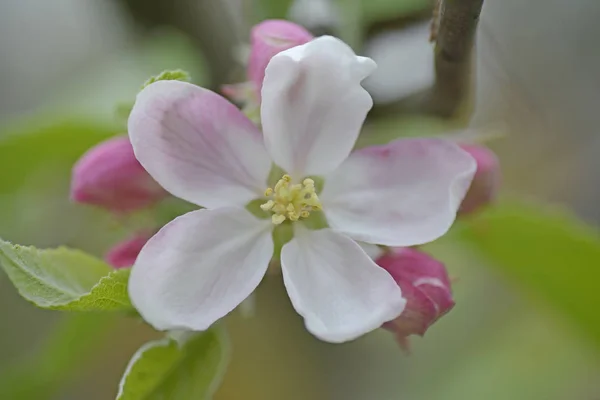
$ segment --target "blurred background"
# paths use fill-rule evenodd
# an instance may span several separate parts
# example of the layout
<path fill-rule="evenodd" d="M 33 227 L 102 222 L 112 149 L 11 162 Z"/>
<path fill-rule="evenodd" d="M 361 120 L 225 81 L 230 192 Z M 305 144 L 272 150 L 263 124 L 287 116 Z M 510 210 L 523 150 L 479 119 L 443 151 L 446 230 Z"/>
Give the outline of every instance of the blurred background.
<path fill-rule="evenodd" d="M 315 32 L 335 34 L 378 62 L 379 70 L 365 83 L 377 104 L 361 138 L 366 144 L 400 136 L 441 134 L 464 126 L 502 134 L 489 144 L 500 156 L 504 175 L 503 196 L 538 201 L 567 209 L 593 228 L 583 227 L 569 215 L 554 222 L 567 233 L 596 238 L 600 215 L 600 136 L 596 133 L 600 122 L 600 52 L 596 43 L 600 3 L 594 0 L 485 0 L 478 31 L 472 78 L 473 91 L 454 117 L 411 111 L 403 100 L 430 86 L 434 82 L 433 46 L 429 41 L 429 21 L 433 6 L 432 0 L 51 0 L 3 0 L 0 9 L 0 237 L 18 243 L 47 247 L 65 244 L 100 256 L 116 241 L 126 236 L 128 229 L 102 211 L 68 202 L 70 167 L 85 150 L 106 137 L 125 131 L 125 120 L 114 111 L 118 104 L 132 102 L 143 81 L 163 70 L 181 68 L 190 72 L 195 83 L 217 89 L 221 84 L 244 80 L 244 59 L 250 26 L 265 18 L 291 18 Z M 403 354 L 389 333 L 379 330 L 351 343 L 336 346 L 318 341 L 305 331 L 301 320 L 293 311 L 278 277 L 268 277 L 258 289 L 256 317 L 244 320 L 237 312 L 227 318 L 233 350 L 231 363 L 215 399 L 416 400 L 519 400 L 600 399 L 599 319 L 597 295 L 577 291 L 578 283 L 600 277 L 600 246 L 583 255 L 577 251 L 590 248 L 585 238 L 566 248 L 561 236 L 535 236 L 525 244 L 511 224 L 516 211 L 510 209 L 471 223 L 471 231 L 504 224 L 496 237 L 508 250 L 492 241 L 472 240 L 458 232 L 425 247 L 445 263 L 455 280 L 456 308 L 428 331 L 426 337 L 412 340 L 412 355 Z M 64 314 L 39 310 L 22 300 L 5 276 L 0 273 L 0 399 L 112 399 L 121 375 L 134 350 L 156 334 L 137 322 L 116 316 Z"/>

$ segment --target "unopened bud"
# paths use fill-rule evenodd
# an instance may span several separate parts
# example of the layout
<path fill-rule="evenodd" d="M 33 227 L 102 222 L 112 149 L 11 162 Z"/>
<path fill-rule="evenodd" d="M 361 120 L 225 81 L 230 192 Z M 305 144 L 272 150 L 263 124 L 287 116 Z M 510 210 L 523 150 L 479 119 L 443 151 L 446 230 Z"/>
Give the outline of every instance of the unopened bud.
<path fill-rule="evenodd" d="M 266 68 L 271 58 L 280 52 L 296 46 L 304 44 L 310 41 L 313 37 L 311 33 L 301 26 L 285 20 L 266 20 L 254 26 L 251 32 L 251 48 L 248 67 L 248 78 L 254 83 L 259 97 L 263 82 Z"/>
<path fill-rule="evenodd" d="M 148 174 L 135 157 L 132 146 L 128 137 L 117 137 L 98 144 L 83 155 L 73 168 L 71 187 L 71 199 L 76 202 L 95 205 L 117 212 L 130 212 L 150 205 L 164 197 L 167 193 Z"/>
<path fill-rule="evenodd" d="M 488 204 L 494 200 L 498 191 L 500 185 L 501 175 L 499 162 L 497 156 L 489 149 L 483 146 L 477 145 L 461 145 L 461 148 L 469 153 L 476 161 L 477 165 L 477 169 L 470 188 L 465 197 L 461 205 L 459 213 L 464 215 L 476 211 L 481 207 Z"/>
<path fill-rule="evenodd" d="M 407 337 L 414 334 L 423 336 L 429 327 L 442 316 L 452 309 L 455 303 L 452 296 L 449 278 L 445 266 L 427 254 L 411 248 L 396 248 L 376 260 L 377 264 L 386 270 L 394 279 L 401 289 L 403 297 L 407 300 L 406 306 L 403 312 L 398 318 L 384 324 L 383 327 L 394 333 L 401 347 L 407 348 Z"/>
<path fill-rule="evenodd" d="M 118 243 L 109 250 L 105 256 L 105 261 L 115 268 L 120 268 L 131 267 L 134 263 L 141 250 L 149 239 L 151 235 L 143 234 L 139 234 L 128 239 Z"/>

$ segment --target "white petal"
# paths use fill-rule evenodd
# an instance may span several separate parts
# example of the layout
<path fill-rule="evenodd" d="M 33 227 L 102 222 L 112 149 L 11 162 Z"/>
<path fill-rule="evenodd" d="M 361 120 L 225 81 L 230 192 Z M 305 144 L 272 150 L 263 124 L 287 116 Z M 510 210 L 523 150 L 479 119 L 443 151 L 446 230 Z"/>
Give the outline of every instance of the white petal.
<path fill-rule="evenodd" d="M 262 90 L 261 118 L 266 146 L 273 160 L 296 179 L 308 175 L 320 175 L 334 170 L 349 154 L 356 140 L 367 113 L 372 106 L 372 99 L 359 83 L 377 67 L 371 59 L 356 56 L 350 47 L 338 39 L 327 36 L 323 36 L 275 55 L 268 64 Z"/>
<path fill-rule="evenodd" d="M 223 208 L 211 210 L 197 210 L 179 217 L 162 228 L 146 245 L 140 253 L 132 270 L 129 285 L 129 294 L 134 305 L 146 321 L 159 330 L 183 329 L 201 331 L 206 329 L 231 311 L 253 292 L 263 277 L 273 253 L 273 244 L 271 236 L 271 221 L 258 220 L 244 209 Z"/>
<path fill-rule="evenodd" d="M 188 83 L 176 81 L 160 81 L 150 85 L 139 93 L 129 119 L 128 129 L 136 157 L 157 182 L 174 195 L 188 201 L 208 208 L 243 205 L 263 193 L 271 166 L 271 161 L 265 149 L 260 131 L 234 105 L 215 93 Z"/>
<path fill-rule="evenodd" d="M 356 240 L 391 246 L 409 246 L 427 243 L 441 236 L 449 229 L 455 218 L 457 210 L 470 184 L 476 169 L 476 164 L 473 158 L 455 144 L 441 139 L 402 139 L 384 146 L 370 147 L 356 151 L 333 173 L 325 177 L 325 186 L 320 196 L 330 227 L 345 233 Z"/>
<path fill-rule="evenodd" d="M 404 309 L 405 301 L 402 297 L 400 289 L 391 276 L 371 260 L 356 242 L 345 236 L 330 229 L 312 231 L 297 229 L 294 239 L 283 247 L 281 257 L 284 282 L 293 305 L 297 312 L 304 317 L 307 329 L 317 337 L 323 340 L 336 343 L 352 340 L 379 327 L 384 323 L 397 317 Z"/>

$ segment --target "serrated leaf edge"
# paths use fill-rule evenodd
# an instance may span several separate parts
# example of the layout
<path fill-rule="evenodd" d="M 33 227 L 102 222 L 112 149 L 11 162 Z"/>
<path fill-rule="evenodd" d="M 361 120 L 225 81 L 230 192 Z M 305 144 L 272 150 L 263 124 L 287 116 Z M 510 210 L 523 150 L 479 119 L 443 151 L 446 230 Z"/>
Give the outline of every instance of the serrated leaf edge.
<path fill-rule="evenodd" d="M 90 290 L 90 291 L 66 303 L 60 303 L 54 306 L 44 307 L 45 308 L 55 310 L 69 310 L 68 307 L 74 304 L 83 300 L 87 297 L 92 296 L 95 290 L 102 286 L 102 284 L 108 280 L 112 280 L 115 275 L 124 274 L 129 269 L 121 269 L 117 270 L 113 270 L 107 275 L 101 278 Z M 114 299 L 104 298 L 104 299 L 112 301 L 114 304 L 118 304 L 122 305 L 124 309 L 128 308 L 133 309 L 131 302 L 126 302 L 118 301 Z M 114 310 L 105 310 L 108 311 L 117 311 L 118 309 Z M 101 297 L 97 299 L 103 299 Z"/>
<path fill-rule="evenodd" d="M 35 281 L 41 284 L 51 287 L 57 291 L 65 291 L 65 289 L 60 287 L 56 287 L 50 282 L 42 281 L 37 275 L 33 274 L 28 270 L 20 268 L 10 257 L 4 256 L 0 251 L 0 265 L 17 290 L 21 297 L 31 304 L 41 309 L 54 310 L 69 310 L 69 306 L 80 301 L 89 296 L 103 284 L 107 280 L 112 279 L 115 275 L 122 274 L 130 269 L 109 270 L 109 273 L 101 278 L 88 292 L 63 303 L 58 302 L 51 305 L 41 305 L 28 298 L 27 294 L 17 285 L 14 283 L 13 274 L 10 270 L 4 267 L 3 259 L 8 263 L 12 264 L 14 269 L 21 271 Z M 37 254 L 43 251 L 49 253 L 58 253 L 62 251 L 66 251 L 72 253 L 77 253 L 83 257 L 94 258 L 93 256 L 83 251 L 64 246 L 60 246 L 55 248 L 41 249 L 34 246 L 15 244 L 7 240 L 0 239 L 0 246 L 5 245 L 11 248 L 11 250 L 15 251 L 14 256 L 24 263 L 24 260 L 16 250 L 22 249 L 31 251 Z M 132 303 L 125 303 L 109 299 L 115 303 L 123 305 L 125 310 L 127 308 L 133 309 Z"/>

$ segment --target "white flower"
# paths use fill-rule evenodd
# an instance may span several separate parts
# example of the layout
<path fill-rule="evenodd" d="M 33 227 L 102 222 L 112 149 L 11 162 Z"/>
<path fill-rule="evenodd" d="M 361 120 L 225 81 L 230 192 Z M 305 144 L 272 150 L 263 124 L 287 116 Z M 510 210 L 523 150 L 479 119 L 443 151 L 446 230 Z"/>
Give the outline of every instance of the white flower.
<path fill-rule="evenodd" d="M 158 183 L 175 196 L 205 207 L 176 218 L 151 238 L 141 252 L 133 268 L 129 286 L 131 300 L 145 320 L 159 330 L 204 330 L 234 309 L 251 294 L 263 278 L 273 254 L 272 228 L 283 221 L 294 224 L 294 238 L 281 249 L 281 265 L 285 285 L 295 310 L 304 317 L 307 329 L 319 338 L 333 343 L 351 340 L 400 315 L 406 302 L 393 278 L 374 263 L 354 240 L 393 246 L 411 246 L 434 240 L 448 230 L 475 171 L 474 159 L 452 143 L 435 139 L 409 139 L 350 153 L 373 100 L 359 83 L 376 68 L 373 60 L 356 56 L 346 44 L 332 37 L 323 37 L 275 55 L 268 65 L 262 91 L 262 133 L 234 106 L 214 92 L 178 81 L 159 81 L 141 91 L 129 119 L 129 133 L 137 158 Z M 303 227 L 302 219 L 322 209 L 331 228 L 312 230 Z M 271 219 L 258 219 L 244 208 L 254 199 L 262 199 L 263 209 L 273 213 Z M 272 162 L 287 172 L 272 189 L 266 189 Z M 310 176 L 323 176 L 325 188 L 317 194 Z"/>

